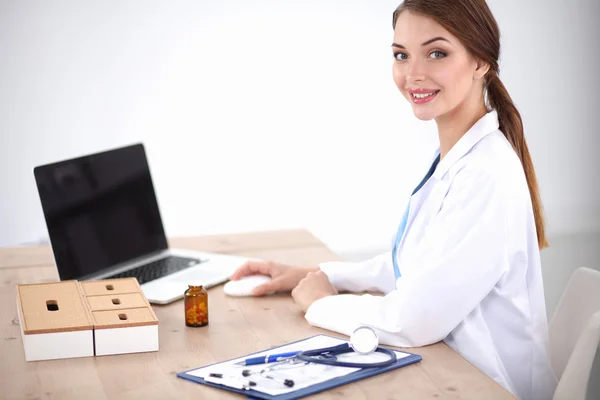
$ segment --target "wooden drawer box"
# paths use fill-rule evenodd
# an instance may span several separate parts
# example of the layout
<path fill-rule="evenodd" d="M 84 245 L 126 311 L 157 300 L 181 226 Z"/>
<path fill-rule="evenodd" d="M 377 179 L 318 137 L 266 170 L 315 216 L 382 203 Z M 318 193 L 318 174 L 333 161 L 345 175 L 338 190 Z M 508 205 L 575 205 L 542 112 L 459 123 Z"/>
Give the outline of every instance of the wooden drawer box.
<path fill-rule="evenodd" d="M 29 361 L 154 351 L 158 351 L 158 320 L 135 278 L 79 282 L 74 280 L 48 283 L 17 285 L 17 305 L 26 360 Z"/>

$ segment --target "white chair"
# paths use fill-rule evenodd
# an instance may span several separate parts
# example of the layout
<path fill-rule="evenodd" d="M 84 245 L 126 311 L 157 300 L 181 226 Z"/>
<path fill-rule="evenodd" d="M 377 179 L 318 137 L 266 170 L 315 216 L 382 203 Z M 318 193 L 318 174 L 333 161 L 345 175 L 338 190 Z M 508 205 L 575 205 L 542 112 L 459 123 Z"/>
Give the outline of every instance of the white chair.
<path fill-rule="evenodd" d="M 582 266 L 576 270 L 571 277 L 549 325 L 550 345 L 550 354 L 553 369 L 559 382 L 553 398 L 555 400 L 585 400 L 592 367 L 595 356 L 600 340 L 600 272 Z"/>

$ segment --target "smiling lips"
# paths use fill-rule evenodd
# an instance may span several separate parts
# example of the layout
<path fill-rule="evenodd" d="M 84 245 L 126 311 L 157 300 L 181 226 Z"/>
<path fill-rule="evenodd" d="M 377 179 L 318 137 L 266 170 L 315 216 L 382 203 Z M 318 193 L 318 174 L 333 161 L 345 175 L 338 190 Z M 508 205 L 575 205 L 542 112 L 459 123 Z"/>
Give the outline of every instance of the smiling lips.
<path fill-rule="evenodd" d="M 431 101 L 436 97 L 440 90 L 426 89 L 418 89 L 410 90 L 409 88 L 408 92 L 414 104 L 422 104 L 427 103 Z"/>

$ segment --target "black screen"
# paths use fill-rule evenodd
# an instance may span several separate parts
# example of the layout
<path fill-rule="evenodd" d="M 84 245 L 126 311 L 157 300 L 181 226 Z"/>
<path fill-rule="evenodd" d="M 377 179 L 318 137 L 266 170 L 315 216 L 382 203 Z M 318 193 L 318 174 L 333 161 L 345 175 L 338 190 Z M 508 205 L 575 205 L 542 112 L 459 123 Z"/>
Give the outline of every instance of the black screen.
<path fill-rule="evenodd" d="M 152 252 L 167 249 L 167 244 L 143 144 L 130 146 L 47 165 L 36 167 L 34 173 L 55 259 L 61 280 L 77 279 L 117 264 Z"/>

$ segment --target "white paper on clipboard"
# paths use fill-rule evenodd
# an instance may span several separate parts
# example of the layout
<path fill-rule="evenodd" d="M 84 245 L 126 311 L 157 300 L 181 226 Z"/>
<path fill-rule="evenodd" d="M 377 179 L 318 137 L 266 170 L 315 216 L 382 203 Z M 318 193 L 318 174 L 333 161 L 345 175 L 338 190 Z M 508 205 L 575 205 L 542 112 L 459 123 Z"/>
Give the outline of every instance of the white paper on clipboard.
<path fill-rule="evenodd" d="M 279 367 L 275 367 L 277 363 L 248 366 L 240 366 L 234 364 L 248 357 L 244 356 L 236 359 L 188 371 L 187 374 L 205 379 L 212 373 L 223 374 L 222 383 L 226 386 L 239 385 L 243 382 L 253 381 L 257 384 L 250 389 L 274 396 L 292 392 L 342 376 L 355 372 L 358 368 L 337 367 L 311 363 L 290 365 L 283 364 Z M 323 348 L 337 345 L 348 341 L 324 335 L 318 335 L 302 341 L 279 347 L 275 350 L 271 349 L 252 355 L 257 356 L 303 350 Z M 339 361 L 367 363 L 383 361 L 388 359 L 387 355 L 379 353 L 374 353 L 367 355 L 361 355 L 357 353 L 349 353 L 337 356 Z M 258 372 L 270 367 L 276 368 L 266 374 L 279 380 L 274 380 L 261 376 Z M 291 379 L 295 382 L 293 387 L 287 387 L 281 381 L 285 379 Z M 401 359 L 410 355 L 399 351 L 395 351 L 397 358 Z M 243 370 L 249 370 L 253 373 L 245 378 L 241 375 Z M 211 379 L 211 383 L 219 380 Z"/>

